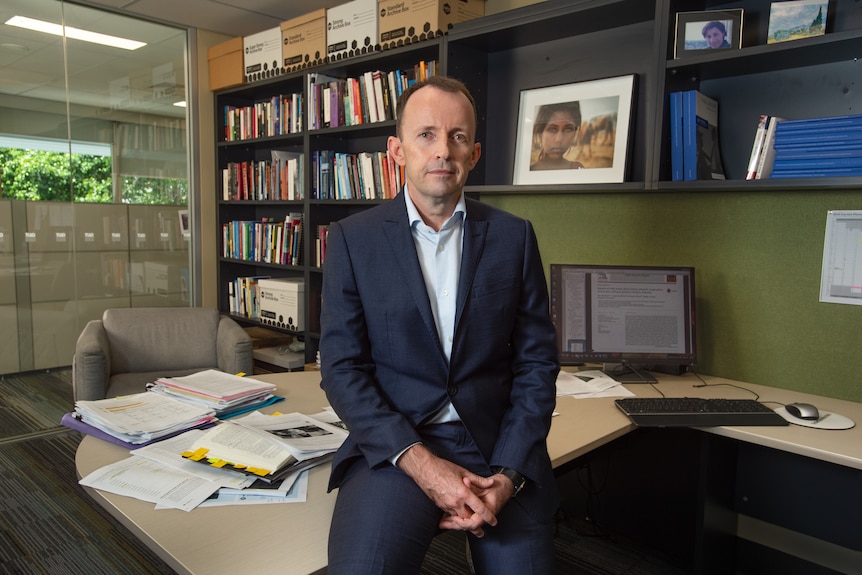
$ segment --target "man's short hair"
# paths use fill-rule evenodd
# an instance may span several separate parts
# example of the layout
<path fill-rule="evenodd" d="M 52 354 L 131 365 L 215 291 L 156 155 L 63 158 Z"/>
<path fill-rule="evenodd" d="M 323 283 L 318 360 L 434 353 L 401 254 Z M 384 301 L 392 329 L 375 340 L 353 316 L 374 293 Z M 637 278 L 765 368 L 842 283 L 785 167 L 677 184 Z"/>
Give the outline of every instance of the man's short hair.
<path fill-rule="evenodd" d="M 399 96 L 396 108 L 396 134 L 399 138 L 402 136 L 401 129 L 401 123 L 404 109 L 408 100 L 415 92 L 424 87 L 435 87 L 441 90 L 452 93 L 461 93 L 465 95 L 470 103 L 473 112 L 474 122 L 474 130 L 478 122 L 478 115 L 474 98 L 464 83 L 457 79 L 451 77 L 435 75 L 428 78 L 420 82 L 416 82 L 410 86 Z"/>

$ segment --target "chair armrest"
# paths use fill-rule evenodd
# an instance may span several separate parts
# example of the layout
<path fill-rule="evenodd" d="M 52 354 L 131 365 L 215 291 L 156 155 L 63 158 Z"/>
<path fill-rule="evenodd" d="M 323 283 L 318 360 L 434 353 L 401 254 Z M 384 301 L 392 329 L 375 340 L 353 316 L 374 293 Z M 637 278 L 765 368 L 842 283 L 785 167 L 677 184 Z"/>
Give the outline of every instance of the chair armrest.
<path fill-rule="evenodd" d="M 218 368 L 225 372 L 234 374 L 242 372 L 249 375 L 253 374 L 253 347 L 251 337 L 233 320 L 226 316 L 221 316 L 218 326 L 217 341 L 217 354 Z"/>
<path fill-rule="evenodd" d="M 111 368 L 111 357 L 109 341 L 101 320 L 92 320 L 86 324 L 77 341 L 73 362 L 72 386 L 74 400 L 96 400 L 105 398 L 110 380 Z"/>

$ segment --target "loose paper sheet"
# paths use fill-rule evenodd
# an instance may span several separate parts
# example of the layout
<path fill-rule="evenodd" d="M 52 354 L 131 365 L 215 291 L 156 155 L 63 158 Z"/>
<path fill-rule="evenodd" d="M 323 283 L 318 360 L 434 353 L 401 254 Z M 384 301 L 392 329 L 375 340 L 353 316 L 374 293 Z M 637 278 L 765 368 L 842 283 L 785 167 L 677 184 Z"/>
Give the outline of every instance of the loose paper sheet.
<path fill-rule="evenodd" d="M 833 210 L 828 212 L 824 245 L 820 294 L 820 302 L 862 305 L 862 210 Z"/>

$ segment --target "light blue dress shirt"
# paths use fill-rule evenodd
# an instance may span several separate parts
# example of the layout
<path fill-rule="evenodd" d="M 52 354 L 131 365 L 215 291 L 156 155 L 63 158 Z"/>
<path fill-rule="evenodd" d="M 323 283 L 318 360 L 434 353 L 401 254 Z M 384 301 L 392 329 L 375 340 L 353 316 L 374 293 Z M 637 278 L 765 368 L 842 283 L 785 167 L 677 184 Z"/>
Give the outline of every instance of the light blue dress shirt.
<path fill-rule="evenodd" d="M 444 223 L 438 231 L 425 224 L 405 186 L 404 193 L 411 231 L 438 333 L 447 361 L 451 358 L 454 330 L 458 282 L 463 248 L 463 233 L 466 203 L 462 192 L 453 214 Z M 442 423 L 461 420 L 451 401 L 426 423 Z M 391 459 L 393 465 L 406 449 Z"/>

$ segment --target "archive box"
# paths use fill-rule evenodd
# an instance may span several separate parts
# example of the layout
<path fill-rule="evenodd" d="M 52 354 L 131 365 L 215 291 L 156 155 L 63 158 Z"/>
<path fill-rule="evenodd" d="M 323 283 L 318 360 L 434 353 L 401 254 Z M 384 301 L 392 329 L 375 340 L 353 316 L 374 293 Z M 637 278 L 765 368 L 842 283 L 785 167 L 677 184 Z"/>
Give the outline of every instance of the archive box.
<path fill-rule="evenodd" d="M 243 37 L 238 37 L 215 45 L 208 48 L 209 78 L 210 89 L 214 91 L 224 88 L 240 85 L 244 83 L 243 59 Z"/>
<path fill-rule="evenodd" d="M 457 23 L 483 16 L 485 7 L 483 0 L 378 0 L 378 25 L 379 43 L 382 49 L 389 49 L 437 37 L 446 33 L 451 26 Z"/>
<path fill-rule="evenodd" d="M 379 49 L 378 34 L 377 0 L 354 0 L 327 10 L 327 57 L 330 62 L 374 52 Z"/>
<path fill-rule="evenodd" d="M 288 73 L 309 67 L 320 65 L 326 62 L 326 9 L 322 8 L 296 18 L 281 23 L 282 49 L 282 63 L 284 71 Z"/>
<path fill-rule="evenodd" d="M 264 31 L 244 37 L 243 42 L 244 72 L 246 82 L 252 82 L 280 75 L 282 54 L 281 42 L 282 36 L 280 27 L 275 27 Z"/>

